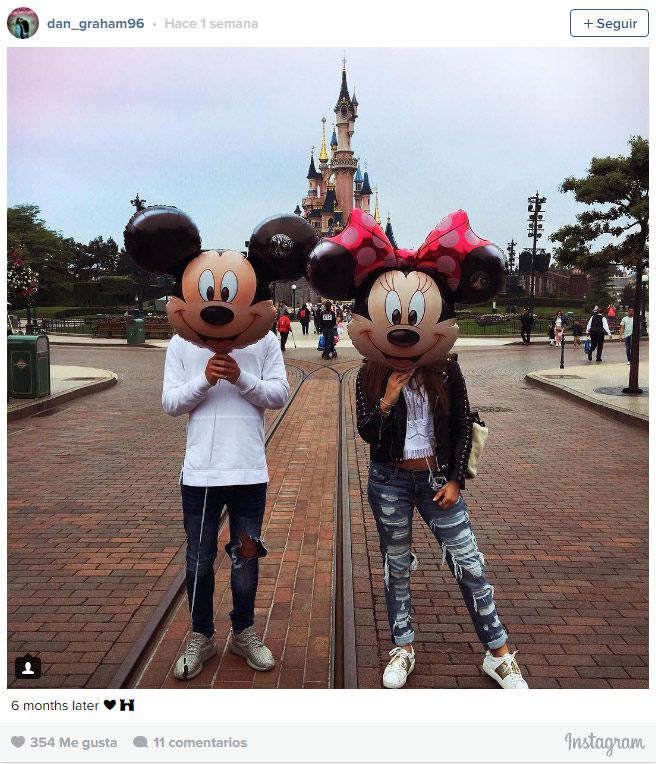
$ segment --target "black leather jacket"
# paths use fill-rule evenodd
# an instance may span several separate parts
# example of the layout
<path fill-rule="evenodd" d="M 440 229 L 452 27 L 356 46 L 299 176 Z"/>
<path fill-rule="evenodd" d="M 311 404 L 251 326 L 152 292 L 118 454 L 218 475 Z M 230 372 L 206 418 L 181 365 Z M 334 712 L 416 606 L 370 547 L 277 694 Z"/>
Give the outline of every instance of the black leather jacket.
<path fill-rule="evenodd" d="M 449 416 L 445 415 L 439 401 L 436 401 L 433 411 L 436 456 L 440 472 L 449 480 L 457 480 L 464 488 L 467 465 L 472 445 L 472 428 L 469 402 L 465 382 L 457 361 L 450 359 L 443 374 L 443 379 L 449 398 Z M 362 381 L 362 367 L 358 373 L 356 384 L 356 408 L 358 433 L 370 446 L 370 461 L 389 463 L 403 461 L 403 448 L 405 440 L 407 415 L 405 396 L 401 395 L 388 416 L 381 415 L 378 400 L 373 406 L 366 398 Z"/>

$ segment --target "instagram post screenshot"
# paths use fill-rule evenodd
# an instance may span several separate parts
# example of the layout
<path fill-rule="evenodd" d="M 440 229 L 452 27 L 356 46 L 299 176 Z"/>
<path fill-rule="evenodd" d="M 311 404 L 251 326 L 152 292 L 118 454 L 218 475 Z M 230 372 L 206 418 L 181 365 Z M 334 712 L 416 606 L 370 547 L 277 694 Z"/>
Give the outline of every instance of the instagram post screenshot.
<path fill-rule="evenodd" d="M 0 762 L 326 762 L 656 762 L 656 703 L 650 671 L 649 415 L 650 411 L 649 126 L 654 14 L 648 3 L 448 3 L 167 2 L 159 3 L 53 1 L 30 6 L 7 3 L 4 54 L 7 354 L 2 584 L 6 678 L 0 702 Z"/>

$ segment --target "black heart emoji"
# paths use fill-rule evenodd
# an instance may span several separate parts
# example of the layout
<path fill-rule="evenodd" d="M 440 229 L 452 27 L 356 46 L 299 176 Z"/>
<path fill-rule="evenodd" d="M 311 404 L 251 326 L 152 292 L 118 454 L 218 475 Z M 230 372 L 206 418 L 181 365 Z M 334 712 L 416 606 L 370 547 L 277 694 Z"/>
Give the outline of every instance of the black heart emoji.
<path fill-rule="evenodd" d="M 104 704 L 107 709 L 110 710 L 114 708 L 116 704 L 116 700 L 104 700 Z"/>

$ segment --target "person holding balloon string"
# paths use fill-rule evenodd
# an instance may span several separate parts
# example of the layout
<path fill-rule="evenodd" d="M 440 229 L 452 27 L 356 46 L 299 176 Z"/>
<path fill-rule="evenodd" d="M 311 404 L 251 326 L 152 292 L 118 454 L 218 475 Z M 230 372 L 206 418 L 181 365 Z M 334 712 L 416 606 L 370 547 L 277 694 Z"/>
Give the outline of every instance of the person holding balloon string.
<path fill-rule="evenodd" d="M 276 280 L 295 280 L 304 274 L 308 255 L 318 240 L 312 225 L 292 214 L 270 218 L 257 227 L 250 238 L 248 254 L 229 250 L 202 250 L 198 229 L 186 214 L 174 207 L 156 206 L 140 210 L 131 218 L 124 232 L 126 251 L 142 269 L 175 276 L 176 282 L 166 312 L 176 332 L 167 349 L 162 396 L 163 409 L 171 416 L 188 415 L 186 451 L 179 480 L 186 537 L 186 579 L 191 625 L 184 652 L 173 667 L 174 678 L 191 680 L 218 651 L 214 636 L 214 572 L 220 515 L 225 504 L 228 512 L 230 537 L 225 549 L 231 560 L 230 582 L 233 602 L 228 650 L 244 658 L 252 669 L 266 672 L 275 666 L 275 658 L 254 629 L 254 612 L 259 576 L 259 559 L 268 553 L 261 537 L 268 478 L 264 444 L 264 410 L 283 408 L 290 391 L 280 348 L 270 329 L 277 313 L 270 298 L 270 284 Z"/>
<path fill-rule="evenodd" d="M 485 574 L 485 561 L 477 543 L 462 494 L 472 443 L 472 422 L 466 386 L 460 367 L 449 354 L 458 336 L 454 307 L 455 302 L 475 304 L 487 301 L 503 289 L 505 269 L 503 254 L 490 242 L 475 236 L 462 209 L 444 218 L 417 251 L 395 249 L 371 214 L 356 208 L 340 235 L 322 239 L 309 255 L 308 279 L 314 288 L 333 299 L 356 300 L 348 330 L 355 347 L 365 358 L 356 381 L 356 408 L 358 433 L 370 445 L 368 496 L 379 535 L 388 618 L 393 645 L 382 681 L 385 688 L 402 688 L 416 666 L 411 606 L 410 575 L 419 563 L 412 550 L 412 520 L 415 507 L 441 547 L 442 555 L 458 584 L 480 642 L 486 650 L 482 669 L 504 689 L 527 689 L 494 601 L 494 591 Z"/>

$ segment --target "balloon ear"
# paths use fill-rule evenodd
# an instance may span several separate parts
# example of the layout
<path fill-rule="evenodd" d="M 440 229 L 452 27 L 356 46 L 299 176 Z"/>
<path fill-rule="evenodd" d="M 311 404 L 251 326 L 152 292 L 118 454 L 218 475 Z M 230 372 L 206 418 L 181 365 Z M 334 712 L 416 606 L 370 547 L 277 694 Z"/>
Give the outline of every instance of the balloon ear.
<path fill-rule="evenodd" d="M 308 254 L 318 241 L 318 237 L 313 226 L 300 216 L 293 214 L 285 214 L 266 219 L 255 228 L 249 242 L 248 259 L 256 273 L 258 280 L 267 284 L 279 280 L 294 280 L 305 275 Z"/>
<path fill-rule="evenodd" d="M 472 250 L 461 262 L 461 274 L 460 283 L 454 294 L 454 298 L 456 302 L 468 304 L 477 304 L 485 302 L 493 298 L 504 289 L 506 278 L 506 263 L 504 254 L 495 246 L 490 243 Z"/>
<path fill-rule="evenodd" d="M 125 247 L 129 256 L 144 270 L 166 273 L 178 276 L 189 260 L 197 256 L 201 250 L 201 239 L 197 228 L 189 216 L 177 208 L 163 205 L 149 207 L 135 213 L 129 221 L 124 232 Z"/>
<path fill-rule="evenodd" d="M 356 262 L 350 251 L 341 245 L 329 239 L 323 239 L 312 251 L 309 256 L 307 270 L 308 280 L 313 287 L 323 295 L 332 299 L 352 299 L 356 290 L 354 281 Z"/>

